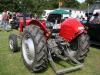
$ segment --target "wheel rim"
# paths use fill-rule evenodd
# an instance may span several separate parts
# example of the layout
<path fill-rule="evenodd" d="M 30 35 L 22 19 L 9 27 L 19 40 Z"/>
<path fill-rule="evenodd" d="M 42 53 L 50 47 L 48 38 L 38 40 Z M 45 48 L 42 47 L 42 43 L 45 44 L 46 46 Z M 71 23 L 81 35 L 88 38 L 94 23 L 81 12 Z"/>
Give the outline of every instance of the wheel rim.
<path fill-rule="evenodd" d="M 24 59 L 25 60 L 27 64 L 31 65 L 34 61 L 35 55 L 35 49 L 33 41 L 31 37 L 26 38 L 28 37 L 24 37 L 22 43 L 22 52 Z"/>
<path fill-rule="evenodd" d="M 9 46 L 12 51 L 13 49 L 13 40 L 10 39 L 9 42 Z"/>

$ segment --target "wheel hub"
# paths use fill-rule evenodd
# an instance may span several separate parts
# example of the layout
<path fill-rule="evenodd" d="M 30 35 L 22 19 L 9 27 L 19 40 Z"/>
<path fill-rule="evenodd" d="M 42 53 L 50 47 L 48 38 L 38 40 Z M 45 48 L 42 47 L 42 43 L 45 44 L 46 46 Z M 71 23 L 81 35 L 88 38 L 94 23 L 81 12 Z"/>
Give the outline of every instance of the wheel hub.
<path fill-rule="evenodd" d="M 26 62 L 26 63 L 31 64 L 34 62 L 35 54 L 35 49 L 33 41 L 30 37 L 28 38 L 24 38 L 22 42 L 22 50 L 23 56 Z"/>
<path fill-rule="evenodd" d="M 13 40 L 10 39 L 9 42 L 9 46 L 12 51 L 13 48 Z"/>

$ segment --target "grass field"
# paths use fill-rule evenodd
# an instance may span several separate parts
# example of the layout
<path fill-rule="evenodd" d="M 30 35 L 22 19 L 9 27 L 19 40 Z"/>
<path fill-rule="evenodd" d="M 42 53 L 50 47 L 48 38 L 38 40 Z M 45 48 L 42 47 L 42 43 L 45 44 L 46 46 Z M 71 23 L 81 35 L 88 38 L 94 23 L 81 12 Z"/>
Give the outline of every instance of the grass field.
<path fill-rule="evenodd" d="M 55 75 L 55 74 L 51 68 L 49 64 L 48 67 L 47 71 L 46 71 L 42 73 L 32 73 L 24 66 L 21 56 L 21 52 L 13 53 L 11 52 L 8 46 L 8 37 L 10 33 L 16 33 L 16 31 L 14 30 L 10 32 L 2 31 L 0 31 L 0 75 Z M 100 75 L 100 49 L 95 47 L 91 47 L 88 56 L 85 61 L 85 66 L 80 70 L 73 72 L 65 74 L 63 75 Z M 61 61 L 60 63 L 65 64 L 67 63 Z"/>

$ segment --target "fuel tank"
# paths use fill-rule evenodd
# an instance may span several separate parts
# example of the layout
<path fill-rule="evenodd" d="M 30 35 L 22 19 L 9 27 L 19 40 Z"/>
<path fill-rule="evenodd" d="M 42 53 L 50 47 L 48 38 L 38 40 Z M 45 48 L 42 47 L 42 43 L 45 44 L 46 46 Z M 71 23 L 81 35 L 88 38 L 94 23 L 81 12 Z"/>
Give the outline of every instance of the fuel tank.
<path fill-rule="evenodd" d="M 68 18 L 70 19 L 67 19 L 63 22 L 61 23 L 61 27 L 59 35 L 67 41 L 70 42 L 79 35 L 80 32 L 84 30 L 84 26 L 80 23 L 81 22 L 76 19 Z"/>

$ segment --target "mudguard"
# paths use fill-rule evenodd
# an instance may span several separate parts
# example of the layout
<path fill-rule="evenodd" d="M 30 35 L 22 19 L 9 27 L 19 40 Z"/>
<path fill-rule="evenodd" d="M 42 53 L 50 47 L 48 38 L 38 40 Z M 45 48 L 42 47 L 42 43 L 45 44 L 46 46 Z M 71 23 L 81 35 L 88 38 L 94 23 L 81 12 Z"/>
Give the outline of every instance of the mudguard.
<path fill-rule="evenodd" d="M 30 21 L 29 25 L 33 24 L 38 26 L 45 32 L 43 33 L 47 33 L 46 26 L 46 25 L 44 21 L 35 20 L 31 20 L 33 21 Z"/>
<path fill-rule="evenodd" d="M 46 24 L 43 24 L 46 22 L 43 21 L 41 22 L 37 20 L 32 20 L 28 19 L 30 20 L 26 20 L 26 26 L 33 24 L 38 26 L 46 33 L 47 33 L 46 28 Z M 22 19 L 20 22 L 19 28 L 20 26 L 20 32 L 24 31 L 23 30 L 24 22 Z"/>
<path fill-rule="evenodd" d="M 71 19 L 66 19 L 62 24 L 61 22 L 61 27 L 59 35 L 67 41 L 70 42 L 80 34 L 83 32 L 84 32 L 84 26 L 80 23 L 81 22 L 76 19 L 72 19 L 70 18 Z"/>

